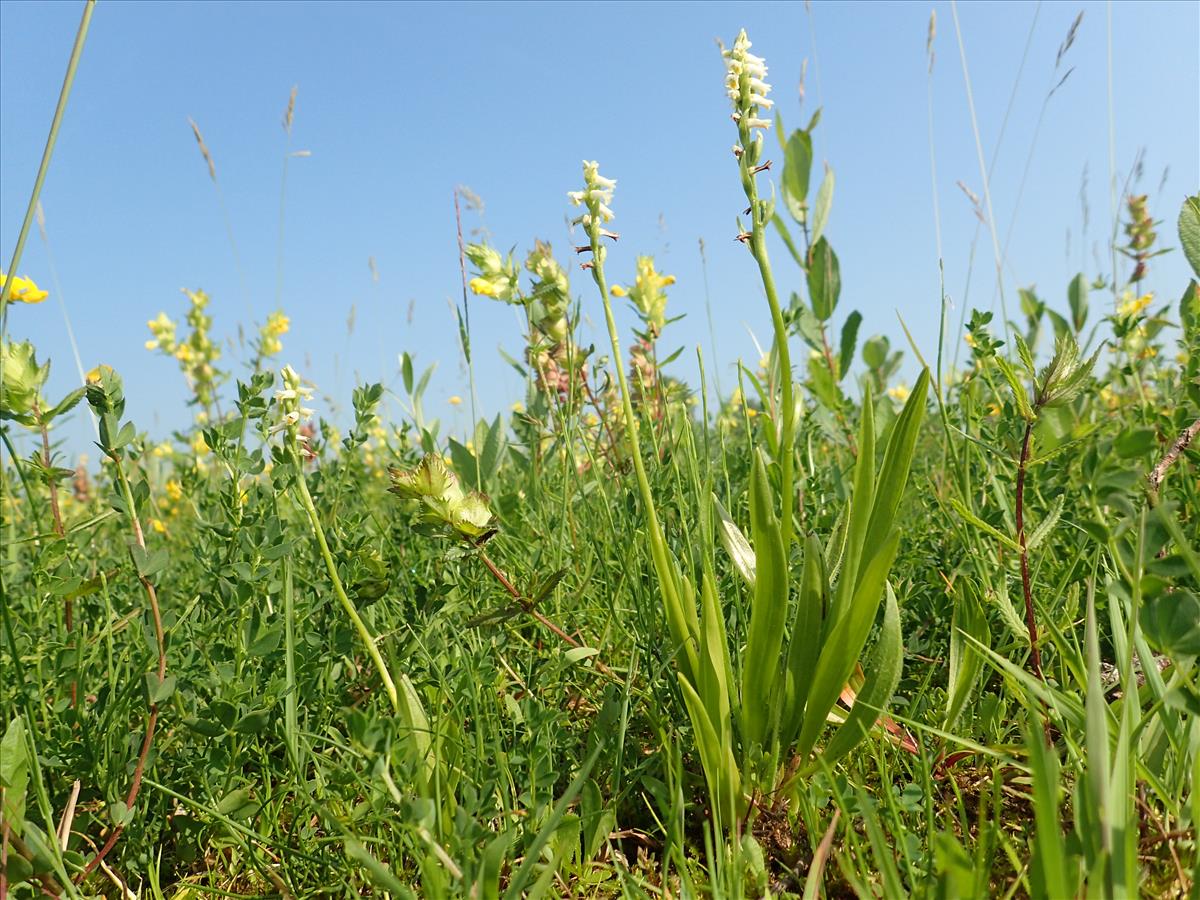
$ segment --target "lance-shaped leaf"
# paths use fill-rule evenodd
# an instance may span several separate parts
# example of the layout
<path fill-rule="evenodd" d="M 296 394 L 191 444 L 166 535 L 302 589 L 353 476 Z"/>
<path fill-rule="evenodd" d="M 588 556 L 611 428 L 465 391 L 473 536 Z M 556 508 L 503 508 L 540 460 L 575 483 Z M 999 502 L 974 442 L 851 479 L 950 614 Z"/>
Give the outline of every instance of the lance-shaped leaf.
<path fill-rule="evenodd" d="M 819 320 L 826 321 L 831 317 L 836 307 L 840 294 L 840 266 L 836 255 L 826 239 L 822 238 L 814 244 L 811 253 L 811 264 L 807 273 L 807 281 L 813 312 Z"/>
<path fill-rule="evenodd" d="M 857 445 L 858 455 L 853 477 L 853 491 L 842 560 L 832 604 L 826 619 L 826 631 L 840 620 L 857 584 L 859 566 L 867 547 L 866 538 L 874 503 L 875 481 L 875 432 L 871 386 L 867 383 L 864 393 Z"/>
<path fill-rule="evenodd" d="M 845 614 L 831 630 L 823 643 L 814 674 L 797 749 L 802 759 L 807 757 L 816 743 L 828 712 L 834 706 L 843 687 L 852 672 L 867 638 L 883 595 L 884 587 L 899 545 L 899 534 L 893 530 L 864 568 L 863 575 Z"/>
<path fill-rule="evenodd" d="M 824 556 L 819 540 L 812 534 L 805 539 L 804 559 L 796 614 L 789 643 L 786 676 L 785 697 L 780 736 L 781 747 L 790 745 L 801 725 L 804 709 L 821 645 L 820 640 L 828 583 L 825 571 Z"/>
<path fill-rule="evenodd" d="M 751 476 L 750 509 L 757 573 L 743 669 L 741 704 L 746 746 L 765 745 L 768 727 L 771 720 L 770 707 L 780 668 L 780 656 L 788 603 L 788 572 L 779 521 L 774 511 L 771 492 L 762 453 L 756 449 Z"/>
<path fill-rule="evenodd" d="M 902 411 L 891 430 L 875 490 L 874 502 L 865 542 L 868 548 L 877 546 L 891 529 L 906 487 L 917 438 L 926 408 L 925 400 L 930 378 L 928 369 L 923 369 Z"/>
<path fill-rule="evenodd" d="M 880 636 L 864 669 L 865 682 L 856 699 L 844 724 L 840 727 L 822 753 L 823 762 L 829 766 L 853 749 L 867 734 L 884 711 L 898 684 L 903 665 L 903 644 L 897 600 L 889 584 L 886 588 L 886 604 Z"/>

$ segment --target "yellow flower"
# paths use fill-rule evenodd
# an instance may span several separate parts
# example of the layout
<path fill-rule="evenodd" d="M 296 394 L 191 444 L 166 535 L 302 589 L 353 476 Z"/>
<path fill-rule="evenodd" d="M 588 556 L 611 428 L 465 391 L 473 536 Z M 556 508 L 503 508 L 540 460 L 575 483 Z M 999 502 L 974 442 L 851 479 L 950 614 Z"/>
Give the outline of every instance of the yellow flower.
<path fill-rule="evenodd" d="M 1135 299 L 1131 297 L 1127 298 L 1121 305 L 1118 311 L 1121 316 L 1130 316 L 1138 314 L 1148 307 L 1153 298 L 1153 293 L 1147 293 Z"/>
<path fill-rule="evenodd" d="M 102 377 L 103 373 L 112 371 L 111 367 L 104 365 L 100 365 L 90 370 L 86 375 L 86 382 L 90 384 L 98 384 Z"/>
<path fill-rule="evenodd" d="M 10 301 L 31 304 L 43 302 L 48 296 L 47 292 L 38 288 L 32 280 L 21 276 L 13 276 L 9 296 Z M 7 282 L 8 276 L 0 270 L 0 288 Z"/>
<path fill-rule="evenodd" d="M 746 413 L 749 418 L 752 418 L 758 415 L 758 411 L 752 407 L 746 407 Z"/>
<path fill-rule="evenodd" d="M 598 417 L 595 413 L 588 413 L 585 418 L 585 422 L 589 427 L 594 427 L 600 424 L 600 421 Z"/>
<path fill-rule="evenodd" d="M 162 534 L 166 532 L 166 526 L 160 518 L 152 518 L 150 521 L 151 526 L 156 533 Z"/>
<path fill-rule="evenodd" d="M 170 499 L 177 502 L 182 499 L 183 495 L 181 484 L 177 481 L 172 479 L 165 482 L 165 491 Z"/>
<path fill-rule="evenodd" d="M 611 289 L 611 294 L 616 297 L 621 298 L 625 297 L 628 293 L 626 289 L 620 285 L 614 285 Z"/>
<path fill-rule="evenodd" d="M 964 340 L 967 345 L 972 348 L 975 348 L 977 345 L 976 341 L 972 333 L 968 331 L 964 336 Z"/>
<path fill-rule="evenodd" d="M 500 297 L 500 288 L 492 282 L 482 277 L 474 277 L 469 282 L 469 289 L 476 294 L 496 298 Z"/>
<path fill-rule="evenodd" d="M 162 458 L 169 456 L 173 451 L 173 445 L 169 442 L 162 442 L 154 447 L 152 452 L 155 457 Z"/>
<path fill-rule="evenodd" d="M 513 413 L 519 414 L 524 412 L 525 408 L 523 402 L 518 401 L 513 404 L 511 408 Z"/>
<path fill-rule="evenodd" d="M 910 394 L 910 389 L 906 384 L 902 383 L 887 389 L 888 396 L 902 403 L 906 401 Z"/>
<path fill-rule="evenodd" d="M 203 456 L 209 453 L 210 449 L 205 440 L 202 432 L 196 432 L 190 442 L 191 447 L 198 456 Z"/>
<path fill-rule="evenodd" d="M 459 406 L 463 402 L 461 397 L 457 395 L 454 395 L 449 398 L 448 402 L 453 406 Z"/>

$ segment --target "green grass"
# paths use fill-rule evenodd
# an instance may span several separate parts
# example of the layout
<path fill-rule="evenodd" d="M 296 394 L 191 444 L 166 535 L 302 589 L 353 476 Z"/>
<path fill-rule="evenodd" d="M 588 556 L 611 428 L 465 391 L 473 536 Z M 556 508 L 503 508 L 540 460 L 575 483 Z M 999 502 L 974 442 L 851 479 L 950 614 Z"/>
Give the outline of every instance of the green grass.
<path fill-rule="evenodd" d="M 1176 896 L 1194 888 L 1200 772 L 1200 540 L 1196 447 L 1185 446 L 1200 411 L 1200 297 L 1194 280 L 1175 298 L 1139 300 L 1141 281 L 1080 275 L 1057 302 L 1026 295 L 1003 343 L 987 313 L 970 316 L 965 367 L 925 369 L 911 391 L 895 382 L 901 356 L 880 339 L 857 340 L 861 314 L 838 312 L 840 272 L 825 224 L 833 189 L 809 185 L 812 127 L 780 135 L 780 208 L 769 205 L 742 81 L 739 172 L 748 200 L 746 276 L 762 279 L 776 332 L 762 367 L 741 369 L 739 392 L 710 407 L 708 384 L 685 385 L 671 375 L 669 280 L 649 265 L 626 291 L 642 321 L 634 336 L 612 333 L 610 359 L 589 358 L 575 340 L 575 323 L 611 304 L 604 257 L 632 252 L 601 233 L 604 180 L 585 168 L 593 289 L 572 288 L 548 246 L 533 247 L 527 269 L 479 244 L 465 247 L 474 292 L 523 307 L 527 322 L 523 411 L 477 424 L 470 439 L 445 436 L 420 403 L 427 382 L 403 356 L 403 415 L 385 423 L 379 385 L 353 390 L 354 427 L 343 437 L 327 422 L 306 433 L 302 382 L 270 372 L 286 320 L 263 332 L 245 371 L 220 371 L 202 294 L 191 294 L 185 334 L 154 332 L 158 348 L 176 357 L 197 401 L 197 426 L 162 439 L 124 420 L 125 384 L 107 368 L 65 399 L 45 398 L 33 348 L 4 337 L 2 535 L 4 891 L 120 897 L 122 881 L 143 896 L 803 897 Z M 85 399 L 97 417 L 104 464 L 84 476 L 58 466 L 50 424 Z M 1129 198 L 1125 250 L 1133 276 L 1158 248 L 1138 198 Z M 1180 242 L 1193 267 L 1200 265 L 1198 200 L 1180 213 Z M 787 263 L 772 269 L 765 234 L 786 237 Z M 1107 316 L 1087 296 L 1103 289 L 1121 298 Z M 775 298 L 774 280 L 804 295 L 784 310 Z M 470 362 L 466 287 L 460 338 Z"/>

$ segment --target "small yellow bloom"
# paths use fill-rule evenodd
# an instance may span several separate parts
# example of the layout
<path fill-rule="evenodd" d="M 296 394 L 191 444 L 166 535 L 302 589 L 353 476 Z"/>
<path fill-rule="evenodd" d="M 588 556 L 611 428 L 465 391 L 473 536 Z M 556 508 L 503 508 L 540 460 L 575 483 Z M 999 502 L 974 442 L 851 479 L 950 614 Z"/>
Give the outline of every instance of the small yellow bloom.
<path fill-rule="evenodd" d="M 757 416 L 758 412 L 755 408 L 751 407 L 746 407 L 746 413 L 749 418 L 753 418 Z"/>
<path fill-rule="evenodd" d="M 457 395 L 452 395 L 448 401 L 452 406 L 459 406 L 463 402 L 461 397 Z"/>
<path fill-rule="evenodd" d="M 182 499 L 183 495 L 181 484 L 177 481 L 172 479 L 165 482 L 165 491 L 170 499 L 177 502 Z"/>
<path fill-rule="evenodd" d="M 524 412 L 525 408 L 523 402 L 518 401 L 513 404 L 511 408 L 513 413 L 519 414 Z"/>
<path fill-rule="evenodd" d="M 100 365 L 90 370 L 86 375 L 86 382 L 90 384 L 95 384 L 99 383 L 104 372 L 112 372 L 111 367 L 104 365 Z"/>
<path fill-rule="evenodd" d="M 588 413 L 585 418 L 585 422 L 589 427 L 594 427 L 600 424 L 600 421 L 598 417 L 595 413 Z"/>
<path fill-rule="evenodd" d="M 43 302 L 48 296 L 47 292 L 38 288 L 32 280 L 21 276 L 13 276 L 9 296 L 10 301 L 31 304 Z M 7 282 L 8 276 L 0 270 L 0 288 Z"/>
<path fill-rule="evenodd" d="M 206 442 L 202 433 L 198 431 L 194 435 L 190 442 L 192 450 L 199 456 L 203 456 L 209 453 L 210 449 Z"/>
<path fill-rule="evenodd" d="M 173 445 L 169 442 L 162 442 L 155 446 L 152 452 L 154 457 L 163 458 L 171 455 L 173 451 Z"/>
<path fill-rule="evenodd" d="M 612 295 L 619 298 L 627 297 L 628 293 L 627 291 L 622 285 L 613 285 L 610 290 Z"/>
<path fill-rule="evenodd" d="M 906 401 L 910 395 L 910 389 L 906 384 L 901 383 L 888 389 L 887 392 L 888 396 L 902 403 Z"/>
<path fill-rule="evenodd" d="M 997 403 L 993 402 L 988 404 L 987 411 L 987 415 L 991 417 L 999 416 L 1001 412 L 1001 406 Z"/>
<path fill-rule="evenodd" d="M 976 341 L 972 333 L 968 331 L 964 336 L 964 340 L 967 345 L 972 348 L 975 348 L 977 345 Z"/>
<path fill-rule="evenodd" d="M 469 282 L 469 288 L 473 293 L 494 298 L 500 297 L 500 289 L 491 281 L 482 277 L 474 277 Z"/>
<path fill-rule="evenodd" d="M 152 518 L 150 521 L 151 526 L 156 533 L 162 534 L 166 532 L 166 526 L 160 518 Z"/>
<path fill-rule="evenodd" d="M 1125 300 L 1119 308 L 1119 314 L 1123 316 L 1130 316 L 1135 315 L 1141 312 L 1149 306 L 1153 299 L 1153 293 L 1147 293 L 1135 299 L 1131 297 Z"/>

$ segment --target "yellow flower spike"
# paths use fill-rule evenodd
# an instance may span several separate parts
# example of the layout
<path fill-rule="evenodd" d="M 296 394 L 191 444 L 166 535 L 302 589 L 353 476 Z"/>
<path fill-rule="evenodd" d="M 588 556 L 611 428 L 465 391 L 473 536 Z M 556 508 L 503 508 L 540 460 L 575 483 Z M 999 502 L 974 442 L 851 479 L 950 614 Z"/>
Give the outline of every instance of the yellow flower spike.
<path fill-rule="evenodd" d="M 40 303 L 48 297 L 48 292 L 40 289 L 31 279 L 20 276 L 13 276 L 9 294 L 9 299 L 14 302 L 29 304 L 35 304 Z M 8 276 L 0 270 L 0 288 L 8 281 Z"/>

